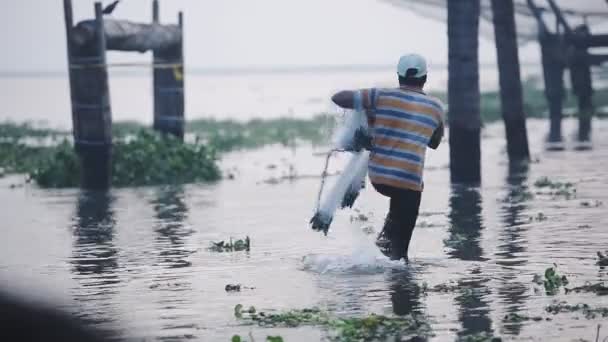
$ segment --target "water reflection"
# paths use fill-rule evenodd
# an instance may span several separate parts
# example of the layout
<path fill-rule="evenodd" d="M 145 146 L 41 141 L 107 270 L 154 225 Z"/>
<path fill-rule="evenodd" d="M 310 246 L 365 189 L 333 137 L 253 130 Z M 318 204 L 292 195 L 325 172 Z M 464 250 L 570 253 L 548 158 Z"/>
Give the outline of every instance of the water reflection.
<path fill-rule="evenodd" d="M 165 333 L 158 339 L 171 341 L 197 338 L 194 334 L 198 327 L 194 320 L 193 303 L 185 293 L 193 291 L 191 279 L 192 273 L 189 269 L 192 263 L 187 258 L 196 251 L 188 246 L 188 238 L 195 232 L 185 222 L 188 216 L 188 208 L 185 201 L 185 194 L 182 186 L 162 188 L 157 191 L 156 197 L 151 203 L 154 209 L 156 218 L 155 231 L 156 235 L 153 253 L 157 255 L 155 266 L 160 267 L 153 279 L 153 283 L 150 288 L 160 293 L 156 302 L 159 306 L 161 328 Z"/>
<path fill-rule="evenodd" d="M 388 278 L 391 299 L 394 315 L 422 314 L 424 310 L 421 300 L 421 289 L 409 270 L 391 269 Z"/>
<path fill-rule="evenodd" d="M 457 185 L 453 185 L 449 202 L 450 208 L 449 219 L 450 223 L 449 236 L 446 241 L 447 247 L 450 248 L 449 256 L 463 260 L 472 260 L 481 261 L 483 252 L 479 244 L 482 229 L 483 229 L 481 212 L 482 210 L 481 195 L 478 188 L 468 187 Z"/>
<path fill-rule="evenodd" d="M 484 261 L 482 248 L 479 243 L 483 226 L 482 213 L 482 199 L 478 188 L 453 185 L 449 202 L 450 206 L 449 220 L 451 224 L 450 235 L 446 243 L 451 250 L 449 253 L 452 258 L 471 261 Z M 490 304 L 489 300 L 490 290 L 488 286 L 489 280 L 479 268 L 472 268 L 465 277 L 459 281 L 459 288 L 455 300 L 459 310 L 458 319 L 461 324 L 461 328 L 457 335 L 462 336 L 479 333 L 492 333 L 492 322 L 490 318 Z"/>
<path fill-rule="evenodd" d="M 185 259 L 194 251 L 184 248 L 185 241 L 194 231 L 188 227 L 185 227 L 184 222 L 187 218 L 188 210 L 184 200 L 185 194 L 182 186 L 159 189 L 155 200 L 151 202 L 156 213 L 157 222 L 155 230 L 157 234 L 155 244 L 159 251 L 159 261 L 161 265 L 170 268 L 188 267 L 192 264 Z"/>
<path fill-rule="evenodd" d="M 510 164 L 508 175 L 506 180 L 507 192 L 501 207 L 501 221 L 505 224 L 499 232 L 499 240 L 496 263 L 501 267 L 501 275 L 498 288 L 498 294 L 501 301 L 506 304 L 506 314 L 520 314 L 526 307 L 525 302 L 529 298 L 528 286 L 517 279 L 522 267 L 527 264 L 527 259 L 523 255 L 527 249 L 525 234 L 527 230 L 526 224 L 529 220 L 522 214 L 528 207 L 530 192 L 527 184 L 529 167 L 528 163 Z M 519 335 L 524 324 L 518 320 L 510 322 L 506 322 L 503 327 L 505 334 Z"/>
<path fill-rule="evenodd" d="M 77 209 L 74 219 L 73 233 L 75 237 L 71 262 L 75 279 L 82 285 L 75 298 L 77 301 L 94 303 L 94 307 L 81 311 L 84 319 L 97 323 L 104 323 L 112 321 L 114 315 L 110 312 L 112 307 L 112 298 L 117 292 L 116 288 L 120 281 L 117 271 L 119 267 L 118 258 L 118 251 L 113 242 L 115 224 L 113 208 L 114 197 L 108 192 L 84 191 L 78 197 Z"/>

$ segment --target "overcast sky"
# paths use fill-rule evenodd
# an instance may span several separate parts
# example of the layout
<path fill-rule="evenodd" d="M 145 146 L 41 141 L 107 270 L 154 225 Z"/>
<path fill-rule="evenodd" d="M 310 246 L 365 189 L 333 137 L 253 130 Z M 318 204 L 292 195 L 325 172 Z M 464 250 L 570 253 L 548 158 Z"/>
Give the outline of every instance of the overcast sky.
<path fill-rule="evenodd" d="M 175 22 L 179 9 L 185 12 L 186 64 L 193 68 L 212 68 L 368 64 L 394 64 L 403 52 L 419 52 L 428 57 L 431 64 L 447 65 L 447 29 L 444 23 L 398 8 L 377 0 L 161 0 L 161 21 Z M 0 71 L 30 71 L 34 70 L 61 71 L 66 69 L 66 58 L 62 0 L 5 0 L 0 8 L 0 40 L 3 46 L 0 56 Z M 143 22 L 149 21 L 151 16 L 151 0 L 122 0 L 113 17 Z M 93 0 L 74 0 L 75 22 L 93 17 Z M 494 45 L 490 40 L 482 39 L 480 43 L 480 62 L 495 63 Z M 150 57 L 137 54 L 111 53 L 110 61 L 148 61 Z M 533 61 L 538 59 L 538 46 L 531 44 L 521 50 L 522 60 Z"/>

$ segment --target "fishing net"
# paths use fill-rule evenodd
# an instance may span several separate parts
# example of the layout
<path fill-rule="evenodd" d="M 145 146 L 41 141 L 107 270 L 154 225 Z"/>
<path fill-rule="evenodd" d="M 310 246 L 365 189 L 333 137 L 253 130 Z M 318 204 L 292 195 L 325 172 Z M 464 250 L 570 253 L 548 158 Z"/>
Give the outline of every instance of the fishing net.
<path fill-rule="evenodd" d="M 327 233 L 335 213 L 338 208 L 352 207 L 365 185 L 369 155 L 367 150 L 371 149 L 371 139 L 368 129 L 367 117 L 363 111 L 347 111 L 334 134 L 332 140 L 332 149 L 327 155 L 324 169 L 322 174 L 321 187 L 319 191 L 315 213 L 310 222 L 313 229 Z M 330 158 L 337 152 L 347 152 L 351 154 L 345 167 L 332 186 L 328 191 L 324 190 Z"/>

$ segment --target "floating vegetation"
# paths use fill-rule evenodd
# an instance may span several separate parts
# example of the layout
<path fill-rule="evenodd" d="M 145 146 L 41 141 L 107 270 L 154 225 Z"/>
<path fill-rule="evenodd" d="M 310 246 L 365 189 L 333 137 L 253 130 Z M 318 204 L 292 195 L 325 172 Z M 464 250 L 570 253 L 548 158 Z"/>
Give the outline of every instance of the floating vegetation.
<path fill-rule="evenodd" d="M 244 239 L 241 239 L 233 241 L 231 237 L 228 242 L 224 241 L 215 242 L 211 242 L 211 246 L 209 248 L 210 251 L 217 252 L 225 252 L 246 251 L 250 251 L 250 239 L 248 236 Z"/>
<path fill-rule="evenodd" d="M 595 308 L 591 308 L 588 304 L 581 304 L 571 305 L 564 302 L 560 302 L 549 305 L 545 308 L 546 312 L 553 314 L 572 312 L 579 312 L 583 313 L 584 317 L 588 319 L 594 319 L 598 317 L 608 317 L 608 308 L 604 307 Z"/>
<path fill-rule="evenodd" d="M 251 335 L 250 340 L 246 340 L 244 339 L 239 335 L 235 335 L 231 337 L 231 342 L 255 342 L 255 341 Z M 284 341 L 282 337 L 280 336 L 267 336 L 265 341 L 268 342 L 282 342 Z"/>
<path fill-rule="evenodd" d="M 600 266 L 608 266 L 608 251 L 604 252 L 607 254 L 603 254 L 603 253 L 599 251 L 597 252 L 598 260 L 597 264 Z"/>
<path fill-rule="evenodd" d="M 566 286 L 569 282 L 566 276 L 560 276 L 556 270 L 557 266 L 553 267 L 546 268 L 544 275 L 544 279 L 539 275 L 534 275 L 533 282 L 539 285 L 543 285 L 545 289 L 546 294 L 550 295 L 554 295 L 558 292 L 560 287 Z"/>
<path fill-rule="evenodd" d="M 246 309 L 240 304 L 234 308 L 235 317 L 243 321 L 265 327 L 298 327 L 304 325 L 322 326 L 328 329 L 329 339 L 337 341 L 356 341 L 385 340 L 391 337 L 397 337 L 409 335 L 431 336 L 430 324 L 421 317 L 412 315 L 393 317 L 372 314 L 368 316 L 359 318 L 344 318 L 336 317 L 317 308 L 294 310 L 278 313 L 270 313 L 258 311 L 253 306 Z"/>
<path fill-rule="evenodd" d="M 534 184 L 535 187 L 543 189 L 549 189 L 554 191 L 544 192 L 536 192 L 539 194 L 551 195 L 554 197 L 563 197 L 566 199 L 570 199 L 576 197 L 576 189 L 573 183 L 567 182 L 552 181 L 552 180 L 545 176 L 536 180 Z"/>
<path fill-rule="evenodd" d="M 521 315 L 517 313 L 509 313 L 503 317 L 503 322 L 508 323 L 518 323 L 528 321 L 540 321 L 544 320 L 544 318 L 540 316 L 533 316 Z"/>
<path fill-rule="evenodd" d="M 507 197 L 502 200 L 503 203 L 519 203 L 528 201 L 534 199 L 534 194 L 531 192 L 527 190 L 522 190 L 518 191 L 514 191 L 507 196 Z"/>
<path fill-rule="evenodd" d="M 221 151 L 229 151 L 237 149 L 261 147 L 270 144 L 281 144 L 285 146 L 295 146 L 299 140 L 315 144 L 326 141 L 335 119 L 333 115 L 321 114 L 309 119 L 282 118 L 272 119 L 255 119 L 245 122 L 241 122 L 230 120 L 200 119 L 189 121 L 186 126 L 187 131 L 200 136 Z"/>
<path fill-rule="evenodd" d="M 473 334 L 458 337 L 456 341 L 459 342 L 501 342 L 503 338 L 493 336 L 493 335 L 487 332 L 481 332 Z"/>
<path fill-rule="evenodd" d="M 171 136 L 163 136 L 155 132 L 142 130 L 132 139 L 115 141 L 112 153 L 112 186 L 133 186 L 167 184 L 180 184 L 201 181 L 211 181 L 219 179 L 220 173 L 215 161 L 216 157 L 213 151 L 199 141 L 192 143 L 184 143 Z M 52 156 L 39 166 L 31 176 L 40 185 L 46 187 L 64 187 L 77 186 L 79 182 L 79 165 L 74 149 L 64 143 Z"/>
<path fill-rule="evenodd" d="M 544 221 L 548 219 L 548 218 L 544 213 L 540 212 L 537 215 L 532 218 L 531 217 L 531 221 L 533 219 L 537 221 Z"/>
<path fill-rule="evenodd" d="M 54 138 L 60 136 L 67 136 L 70 132 L 65 131 L 47 128 L 36 127 L 28 122 L 22 123 L 6 122 L 2 122 L 0 125 L 0 139 L 5 140 L 9 140 L 16 141 L 25 138 L 47 138 L 49 137 Z"/>
<path fill-rule="evenodd" d="M 225 287 L 225 291 L 228 292 L 240 292 L 241 288 L 241 285 L 239 284 L 227 284 Z"/>
<path fill-rule="evenodd" d="M 240 292 L 242 288 L 243 289 L 247 289 L 252 290 L 256 288 L 252 287 L 249 287 L 243 286 L 240 284 L 227 284 L 225 287 L 225 291 L 228 292 Z"/>
<path fill-rule="evenodd" d="M 133 186 L 190 183 L 201 181 L 211 181 L 219 179 L 220 173 L 216 163 L 216 156 L 213 149 L 209 148 L 200 141 L 192 143 L 184 143 L 171 136 L 163 136 L 155 132 L 142 130 L 130 139 L 117 139 L 114 143 L 112 151 L 112 186 Z M 54 146 L 34 147 L 19 143 L 11 143 L 8 148 L 0 148 L 0 166 L 5 167 L 12 172 L 25 173 L 41 187 L 55 188 L 79 186 L 81 169 L 79 157 L 72 144 L 65 140 Z"/>
<path fill-rule="evenodd" d="M 595 208 L 600 207 L 604 204 L 601 201 L 597 200 L 593 201 L 583 201 L 580 203 L 581 207 L 590 208 Z"/>
<path fill-rule="evenodd" d="M 576 293 L 585 292 L 589 292 L 594 293 L 598 295 L 608 295 L 608 286 L 605 286 L 603 282 L 599 282 L 597 283 L 586 283 L 585 285 L 572 288 L 566 288 L 565 291 L 567 293 L 575 292 Z"/>

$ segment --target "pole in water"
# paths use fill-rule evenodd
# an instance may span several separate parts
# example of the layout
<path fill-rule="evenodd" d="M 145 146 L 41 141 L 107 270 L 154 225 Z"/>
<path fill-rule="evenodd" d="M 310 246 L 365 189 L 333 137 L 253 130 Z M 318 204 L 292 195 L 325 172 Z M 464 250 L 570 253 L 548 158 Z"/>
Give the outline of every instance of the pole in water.
<path fill-rule="evenodd" d="M 183 45 L 183 13 L 178 14 L 178 22 L 180 29 L 180 39 L 177 43 L 165 48 L 156 50 L 153 53 L 154 65 L 163 64 L 175 64 L 174 68 L 153 68 L 154 110 L 154 129 L 160 132 L 173 135 L 183 140 L 184 132 L 184 109 L 185 105 L 184 96 Z M 155 23 L 158 23 L 159 14 L 158 1 L 153 1 L 153 19 Z"/>
<path fill-rule="evenodd" d="M 70 43 L 71 57 L 71 63 L 82 68 L 71 68 L 73 127 L 75 147 L 81 162 L 81 184 L 84 188 L 99 189 L 105 189 L 110 186 L 111 176 L 111 152 L 112 148 L 111 131 L 112 120 L 106 61 L 106 40 L 101 2 L 95 2 L 95 39 L 93 44 L 85 44 L 80 46 Z"/>

